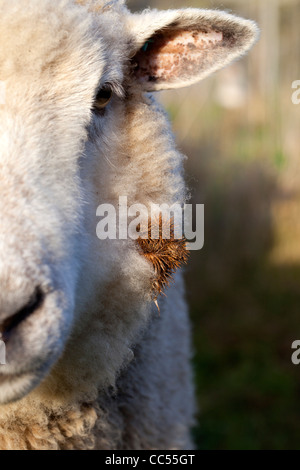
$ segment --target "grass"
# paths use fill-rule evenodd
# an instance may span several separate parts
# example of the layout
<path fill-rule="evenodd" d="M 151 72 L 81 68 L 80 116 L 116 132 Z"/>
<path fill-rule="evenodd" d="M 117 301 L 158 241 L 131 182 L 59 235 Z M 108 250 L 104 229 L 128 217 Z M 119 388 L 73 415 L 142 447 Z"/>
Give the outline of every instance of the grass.
<path fill-rule="evenodd" d="M 218 286 L 205 288 L 205 278 L 201 283 L 201 293 L 196 303 L 192 301 L 192 314 L 194 329 L 195 354 L 194 363 L 200 411 L 199 424 L 195 430 L 195 436 L 200 449 L 299 449 L 299 428 L 300 412 L 298 404 L 299 387 L 298 370 L 291 362 L 291 345 L 299 325 L 300 292 L 298 285 L 300 281 L 300 267 L 275 268 L 270 266 L 245 272 L 236 271 L 224 290 Z"/>

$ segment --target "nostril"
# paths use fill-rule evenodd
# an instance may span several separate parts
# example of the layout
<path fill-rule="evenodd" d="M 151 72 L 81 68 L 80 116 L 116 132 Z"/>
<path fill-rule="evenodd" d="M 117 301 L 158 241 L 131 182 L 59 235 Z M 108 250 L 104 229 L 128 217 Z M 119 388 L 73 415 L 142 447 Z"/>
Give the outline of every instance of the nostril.
<path fill-rule="evenodd" d="M 17 326 L 32 314 L 42 305 L 44 301 L 45 295 L 41 288 L 38 287 L 26 305 L 12 316 L 4 320 L 0 325 L 0 336 L 2 335 L 4 337 L 6 336 Z"/>

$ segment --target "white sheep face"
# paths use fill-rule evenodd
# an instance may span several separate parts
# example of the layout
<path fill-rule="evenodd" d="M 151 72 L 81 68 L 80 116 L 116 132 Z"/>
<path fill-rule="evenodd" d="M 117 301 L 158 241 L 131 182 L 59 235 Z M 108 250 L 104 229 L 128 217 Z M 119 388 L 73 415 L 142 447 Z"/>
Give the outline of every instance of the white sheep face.
<path fill-rule="evenodd" d="M 105 284 L 116 280 L 116 257 L 123 259 L 130 256 L 142 278 L 135 294 L 144 303 L 152 297 L 144 288 L 152 273 L 132 242 L 104 246 L 96 237 L 96 207 L 102 202 L 114 202 L 118 195 L 131 196 L 132 202 L 150 203 L 149 193 L 158 194 L 159 202 L 169 202 L 176 192 L 167 180 L 157 192 L 153 179 L 137 160 L 133 165 L 136 171 L 114 183 L 115 172 L 132 151 L 138 137 L 125 130 L 131 117 L 137 110 L 142 113 L 152 109 L 150 116 L 155 122 L 156 105 L 143 92 L 189 85 L 200 80 L 245 52 L 254 42 L 258 31 L 254 24 L 225 14 L 200 10 L 149 12 L 142 15 L 133 15 L 117 2 L 107 7 L 102 1 L 88 2 L 40 0 L 0 0 L 0 82 L 5 85 L 5 99 L 0 105 L 0 329 L 5 342 L 7 363 L 0 371 L 0 401 L 4 403 L 19 399 L 28 393 L 47 375 L 64 351 L 71 332 L 92 318 L 84 314 L 99 293 Z M 109 87 L 112 91 L 112 100 L 101 112 L 95 112 L 95 98 L 98 92 Z"/>

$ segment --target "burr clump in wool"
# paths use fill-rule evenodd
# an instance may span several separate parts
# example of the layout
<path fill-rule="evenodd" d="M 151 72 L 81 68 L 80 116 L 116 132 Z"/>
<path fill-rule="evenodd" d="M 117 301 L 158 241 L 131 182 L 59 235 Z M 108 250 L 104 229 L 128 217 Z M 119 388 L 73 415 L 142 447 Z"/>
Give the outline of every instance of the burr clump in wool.
<path fill-rule="evenodd" d="M 144 238 L 140 237 L 137 241 L 142 251 L 145 258 L 153 265 L 155 276 L 152 285 L 153 294 L 155 299 L 164 292 L 165 288 L 168 287 L 173 280 L 173 276 L 178 269 L 187 263 L 189 256 L 189 252 L 187 248 L 186 238 L 176 239 L 174 235 L 174 221 L 170 220 L 170 238 L 167 239 L 163 238 L 162 219 L 160 215 L 159 222 L 159 238 L 156 239 L 152 237 L 152 225 L 150 220 L 148 224 L 148 238 Z"/>

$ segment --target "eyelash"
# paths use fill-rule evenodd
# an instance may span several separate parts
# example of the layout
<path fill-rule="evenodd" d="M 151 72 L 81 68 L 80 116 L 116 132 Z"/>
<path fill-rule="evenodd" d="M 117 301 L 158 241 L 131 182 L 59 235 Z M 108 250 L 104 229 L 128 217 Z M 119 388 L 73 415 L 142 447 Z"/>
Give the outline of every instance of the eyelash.
<path fill-rule="evenodd" d="M 105 109 L 111 100 L 113 95 L 113 93 L 112 89 L 110 85 L 105 85 L 99 89 L 95 97 L 93 107 L 93 111 L 97 113 L 103 113 Z"/>

